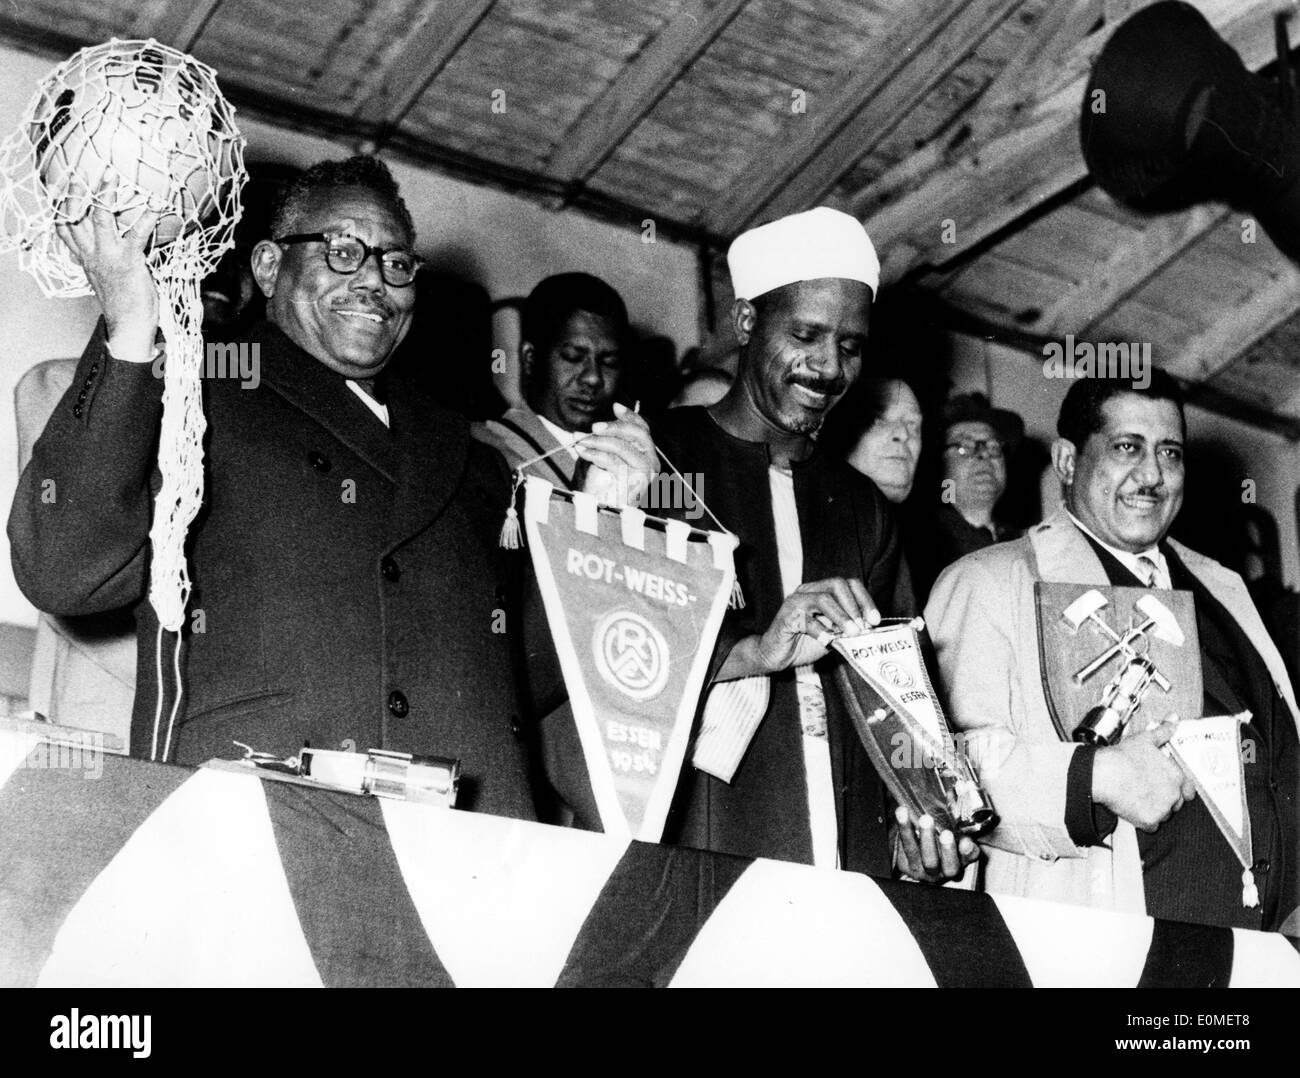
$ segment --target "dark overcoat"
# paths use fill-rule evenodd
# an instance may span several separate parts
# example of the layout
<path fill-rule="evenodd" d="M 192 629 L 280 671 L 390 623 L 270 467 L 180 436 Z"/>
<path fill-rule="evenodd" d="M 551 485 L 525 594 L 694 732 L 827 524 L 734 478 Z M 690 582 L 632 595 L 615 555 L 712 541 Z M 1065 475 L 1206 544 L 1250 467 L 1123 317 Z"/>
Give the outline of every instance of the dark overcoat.
<path fill-rule="evenodd" d="M 512 659 L 510 612 L 514 599 L 495 544 L 510 485 L 500 455 L 470 439 L 467 421 L 439 406 L 397 373 L 388 387 L 391 429 L 386 429 L 336 374 L 291 342 L 278 328 L 263 322 L 247 339 L 260 379 L 205 378 L 205 502 L 189 533 L 192 590 L 184 636 L 182 697 L 169 759 L 186 764 L 238 753 L 235 740 L 278 755 L 293 754 L 307 742 L 318 748 L 384 748 L 462 758 L 465 775 L 461 806 L 525 818 L 533 812 Z M 134 605 L 138 626 L 139 673 L 132 732 L 133 753 L 149 755 L 154 731 L 156 619 L 148 602 L 149 541 L 163 382 L 149 364 L 127 364 L 107 356 L 101 327 L 89 344 L 20 481 L 9 523 L 15 575 L 34 605 L 57 614 L 81 614 Z M 164 733 L 175 689 L 169 673 L 174 636 L 163 634 Z"/>

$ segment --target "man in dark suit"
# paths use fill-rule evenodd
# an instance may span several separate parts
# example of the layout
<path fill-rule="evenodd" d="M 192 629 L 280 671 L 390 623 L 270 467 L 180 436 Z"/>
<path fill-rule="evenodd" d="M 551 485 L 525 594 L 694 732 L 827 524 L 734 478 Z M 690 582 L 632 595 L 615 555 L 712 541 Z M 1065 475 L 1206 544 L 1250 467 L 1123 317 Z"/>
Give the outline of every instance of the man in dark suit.
<path fill-rule="evenodd" d="M 592 431 L 624 426 L 640 434 L 645 422 L 616 400 L 621 388 L 631 333 L 626 306 L 617 291 L 604 281 L 588 273 L 570 272 L 545 277 L 530 293 L 522 307 L 520 353 L 523 395 L 529 407 L 511 408 L 497 419 L 472 425 L 473 437 L 499 450 L 513 470 L 519 468 L 567 490 L 586 489 L 616 503 L 632 493 L 615 475 L 599 489 L 590 488 L 591 477 L 581 450 Z M 543 770 L 556 794 L 555 803 L 539 805 L 542 822 L 572 824 L 575 815 L 563 795 L 574 796 L 564 782 L 573 762 L 561 758 L 579 748 L 556 730 L 570 733 L 574 719 L 567 698 L 539 718 L 537 729 Z M 647 430 L 644 438 L 651 465 L 655 462 Z M 589 792 L 583 780 L 578 795 L 585 801 Z"/>
<path fill-rule="evenodd" d="M 527 818 L 534 813 L 510 643 L 517 586 L 500 572 L 496 541 L 510 484 L 500 455 L 470 439 L 468 421 L 437 405 L 404 376 L 385 367 L 411 324 L 414 226 L 390 173 L 374 158 L 320 163 L 286 188 L 272 216 L 271 235 L 252 251 L 253 273 L 268 302 L 268 320 L 237 343 L 257 365 L 256 379 L 205 378 L 205 499 L 187 543 L 193 590 L 183 634 L 181 694 L 169 759 L 185 763 L 239 754 L 235 741 L 282 756 L 302 748 L 391 749 L 462 758 L 462 807 Z M 97 211 L 62 234 L 85 268 L 105 314 L 21 479 L 9 524 L 16 578 L 37 607 L 57 613 L 84 613 L 135 603 L 140 674 L 131 738 L 137 755 L 161 749 L 178 686 L 170 675 L 154 676 L 159 622 L 145 597 L 151 557 L 148 539 L 162 388 L 155 348 L 159 308 L 143 253 L 154 224 L 148 217 L 120 237 L 113 217 Z M 584 448 L 596 466 L 622 467 L 621 446 L 596 437 Z M 160 649 L 168 672 L 174 639 L 163 632 Z"/>
<path fill-rule="evenodd" d="M 626 415 L 628 410 L 616 402 L 623 379 L 630 328 L 624 301 L 610 285 L 591 274 L 572 272 L 546 277 L 528 295 L 522 310 L 521 341 L 522 390 L 529 407 L 508 409 L 500 418 L 473 426 L 474 437 L 498 449 L 514 469 L 525 461 L 534 461 L 527 470 L 567 489 L 573 489 L 585 475 L 576 442 L 596 425 L 616 419 L 615 409 Z"/>

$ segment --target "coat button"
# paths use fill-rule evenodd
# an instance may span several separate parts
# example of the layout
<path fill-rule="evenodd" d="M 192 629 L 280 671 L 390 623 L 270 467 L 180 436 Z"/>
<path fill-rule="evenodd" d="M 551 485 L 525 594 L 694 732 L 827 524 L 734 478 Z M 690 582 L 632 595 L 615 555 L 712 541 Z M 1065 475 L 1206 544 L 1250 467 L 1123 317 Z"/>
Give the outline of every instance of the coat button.
<path fill-rule="evenodd" d="M 92 363 L 88 371 L 87 383 L 97 375 L 99 368 L 97 363 Z"/>
<path fill-rule="evenodd" d="M 328 473 L 332 466 L 330 460 L 323 454 L 318 451 L 311 451 L 308 455 L 308 461 L 311 467 L 315 470 L 322 473 Z"/>
<path fill-rule="evenodd" d="M 398 581 L 402 575 L 402 571 L 395 559 L 390 556 L 385 556 L 381 561 L 381 572 L 385 579 L 394 583 Z"/>
<path fill-rule="evenodd" d="M 78 393 L 77 404 L 84 404 L 87 397 L 87 392 L 84 388 Z"/>
<path fill-rule="evenodd" d="M 509 723 L 512 734 L 517 738 L 522 738 L 523 732 L 523 727 L 518 715 L 512 715 Z"/>
<path fill-rule="evenodd" d="M 83 405 L 79 403 L 73 407 L 73 411 L 74 417 L 81 418 L 83 414 Z"/>
<path fill-rule="evenodd" d="M 390 693 L 387 703 L 389 711 L 395 716 L 399 718 L 405 717 L 409 712 L 409 705 L 407 700 L 402 692 L 395 690 Z"/>

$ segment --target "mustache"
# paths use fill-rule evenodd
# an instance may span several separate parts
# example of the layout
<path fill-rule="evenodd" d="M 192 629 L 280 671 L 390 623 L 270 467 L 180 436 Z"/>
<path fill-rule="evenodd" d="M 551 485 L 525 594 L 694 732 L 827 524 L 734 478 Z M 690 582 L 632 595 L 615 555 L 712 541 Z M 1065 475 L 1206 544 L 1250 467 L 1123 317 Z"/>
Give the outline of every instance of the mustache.
<path fill-rule="evenodd" d="M 787 383 L 797 385 L 815 392 L 830 396 L 842 395 L 847 389 L 847 380 L 842 377 L 827 379 L 818 378 L 810 375 L 795 373 L 787 376 Z"/>

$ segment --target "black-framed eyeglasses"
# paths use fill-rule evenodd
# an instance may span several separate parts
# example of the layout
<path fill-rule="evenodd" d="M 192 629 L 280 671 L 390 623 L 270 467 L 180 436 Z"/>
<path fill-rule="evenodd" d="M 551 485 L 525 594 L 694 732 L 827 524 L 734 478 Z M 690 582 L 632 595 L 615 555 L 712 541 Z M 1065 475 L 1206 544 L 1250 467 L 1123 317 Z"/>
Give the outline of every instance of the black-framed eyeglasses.
<path fill-rule="evenodd" d="M 989 459 L 1000 459 L 1004 457 L 1005 447 L 1001 440 L 995 439 L 972 439 L 952 442 L 945 445 L 945 451 L 954 451 L 960 458 L 973 458 L 979 456 L 983 456 Z"/>
<path fill-rule="evenodd" d="M 423 260 L 412 252 L 403 248 L 385 248 L 368 245 L 355 236 L 319 232 L 288 235 L 272 241 L 282 245 L 315 242 L 326 243 L 326 263 L 331 270 L 342 275 L 356 274 L 372 254 L 378 257 L 382 277 L 386 284 L 398 288 L 410 286 Z"/>

